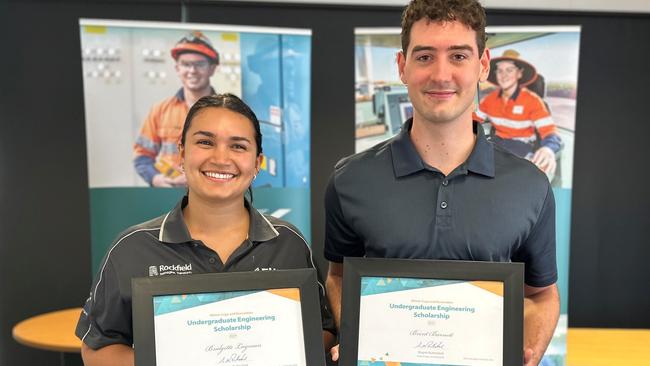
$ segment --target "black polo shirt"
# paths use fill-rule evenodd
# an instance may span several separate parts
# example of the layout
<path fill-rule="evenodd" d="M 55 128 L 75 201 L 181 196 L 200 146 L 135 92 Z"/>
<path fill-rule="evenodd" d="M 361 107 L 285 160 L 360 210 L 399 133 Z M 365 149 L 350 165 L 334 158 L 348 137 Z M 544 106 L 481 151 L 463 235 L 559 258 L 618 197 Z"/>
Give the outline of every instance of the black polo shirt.
<path fill-rule="evenodd" d="M 398 135 L 365 151 L 348 157 L 338 162 L 327 187 L 325 200 L 326 218 L 325 257 L 332 262 L 341 262 L 345 256 L 357 257 L 410 258 L 510 262 L 525 262 L 525 284 L 541 287 L 555 283 L 557 276 L 555 249 L 555 203 L 551 187 L 547 178 L 535 165 L 504 150 L 485 139 L 482 128 L 475 123 L 476 143 L 468 159 L 447 176 L 424 163 L 415 148 L 410 137 L 412 120 L 408 120 Z"/>
<path fill-rule="evenodd" d="M 308 268 L 314 268 L 311 251 L 305 240 L 294 226 L 280 219 L 263 215 L 249 205 L 250 223 L 248 239 L 230 256 L 226 263 L 222 263 L 218 254 L 200 241 L 192 239 L 184 222 L 182 209 L 187 203 L 187 196 L 172 210 L 163 216 L 128 229 L 118 237 L 107 253 L 91 288 L 90 296 L 86 301 L 76 329 L 76 335 L 91 348 L 96 349 L 112 344 L 123 344 L 131 346 L 133 342 L 131 292 L 131 279 L 138 277 L 228 272 L 257 271 Z M 324 289 L 320 283 L 322 328 L 336 334 L 335 327 L 325 297 Z"/>

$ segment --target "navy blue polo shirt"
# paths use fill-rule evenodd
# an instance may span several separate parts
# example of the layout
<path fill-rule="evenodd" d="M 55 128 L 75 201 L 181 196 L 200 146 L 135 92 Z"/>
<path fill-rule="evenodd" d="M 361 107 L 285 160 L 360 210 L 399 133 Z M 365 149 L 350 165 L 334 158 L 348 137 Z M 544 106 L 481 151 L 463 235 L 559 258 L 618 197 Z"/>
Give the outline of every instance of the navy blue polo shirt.
<path fill-rule="evenodd" d="M 406 258 L 508 262 L 525 262 L 525 283 L 540 288 L 555 283 L 557 279 L 555 247 L 555 205 L 553 193 L 547 177 L 532 163 L 514 155 L 488 141 L 485 137 L 482 128 L 475 122 L 476 143 L 467 160 L 446 176 L 437 169 L 424 163 L 415 148 L 410 137 L 412 120 L 408 120 L 398 135 L 367 150 L 343 159 L 337 163 L 326 190 L 325 204 L 326 214 L 325 257 L 332 262 L 342 262 L 344 257 Z"/>
<path fill-rule="evenodd" d="M 262 214 L 247 203 L 250 221 L 248 238 L 232 254 L 224 264 L 218 254 L 200 241 L 192 239 L 183 219 L 182 209 L 187 203 L 186 196 L 175 208 L 165 215 L 145 223 L 129 228 L 118 237 L 107 253 L 91 288 L 90 295 L 85 304 L 76 329 L 76 335 L 91 348 L 96 349 L 113 344 L 123 344 L 131 346 L 133 342 L 131 279 L 138 277 L 228 272 L 257 271 L 309 268 L 314 268 L 311 251 L 304 238 L 294 226 L 282 220 Z M 323 286 L 319 282 L 323 328 L 336 335 L 334 323 L 328 307 Z"/>

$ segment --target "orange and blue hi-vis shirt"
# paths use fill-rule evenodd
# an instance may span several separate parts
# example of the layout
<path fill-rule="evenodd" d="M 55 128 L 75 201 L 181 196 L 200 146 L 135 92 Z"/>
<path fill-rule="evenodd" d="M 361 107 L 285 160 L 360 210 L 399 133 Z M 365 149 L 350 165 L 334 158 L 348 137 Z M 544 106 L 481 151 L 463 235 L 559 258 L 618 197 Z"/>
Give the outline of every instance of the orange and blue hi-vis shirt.
<path fill-rule="evenodd" d="M 182 88 L 173 96 L 168 98 L 153 106 L 150 112 L 144 121 L 139 134 L 134 145 L 134 165 L 137 172 L 147 183 L 151 184 L 153 177 L 161 172 L 156 167 L 156 162 L 160 166 L 164 166 L 180 172 L 180 158 L 177 146 L 181 135 L 185 119 L 189 110 L 184 97 Z"/>
<path fill-rule="evenodd" d="M 480 102 L 476 115 L 481 122 L 487 121 L 492 123 L 496 136 L 504 141 L 510 141 L 512 145 L 519 145 L 518 151 L 512 151 L 521 156 L 531 153 L 536 143 L 538 138 L 535 132 L 539 134 L 540 141 L 538 145 L 548 147 L 555 152 L 559 151 L 561 147 L 561 141 L 557 133 L 557 128 L 548 110 L 543 101 L 538 95 L 523 87 L 519 87 L 507 101 L 502 98 L 502 90 L 498 89 L 485 96 Z M 525 146 L 524 150 L 520 146 Z"/>

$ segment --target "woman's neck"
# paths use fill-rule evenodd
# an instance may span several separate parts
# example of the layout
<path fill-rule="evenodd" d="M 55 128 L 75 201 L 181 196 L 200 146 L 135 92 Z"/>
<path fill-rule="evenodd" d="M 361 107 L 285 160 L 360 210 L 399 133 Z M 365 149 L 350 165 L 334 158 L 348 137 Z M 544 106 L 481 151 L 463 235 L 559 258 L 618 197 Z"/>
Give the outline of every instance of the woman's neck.
<path fill-rule="evenodd" d="M 247 209 L 244 204 L 244 199 L 225 202 L 211 202 L 197 198 L 190 192 L 188 195 L 188 204 L 183 210 L 183 217 L 186 225 L 190 233 L 193 238 L 208 237 L 218 237 L 230 233 L 231 235 L 237 232 L 247 235 L 249 224 L 249 214 Z"/>

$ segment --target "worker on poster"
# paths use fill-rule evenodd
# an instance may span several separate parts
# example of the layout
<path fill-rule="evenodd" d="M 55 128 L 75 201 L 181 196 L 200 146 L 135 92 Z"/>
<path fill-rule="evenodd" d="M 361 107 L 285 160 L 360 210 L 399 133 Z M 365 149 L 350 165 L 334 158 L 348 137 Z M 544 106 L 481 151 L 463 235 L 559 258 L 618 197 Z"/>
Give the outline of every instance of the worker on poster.
<path fill-rule="evenodd" d="M 535 84 L 538 80 L 538 74 L 534 66 L 520 58 L 517 51 L 510 49 L 505 51 L 501 57 L 493 58 L 490 63 L 490 72 L 487 81 L 499 87 L 481 99 L 476 115 L 484 122 L 489 122 L 493 130 L 492 141 L 519 156 L 528 159 L 549 176 L 550 180 L 554 176 L 557 165 L 556 155 L 562 147 L 562 143 L 546 103 L 530 86 Z"/>
<path fill-rule="evenodd" d="M 199 98 L 216 93 L 209 82 L 219 63 L 219 54 L 214 48 L 209 40 L 202 32 L 192 31 L 178 41 L 171 51 L 171 55 L 175 62 L 175 70 L 183 86 L 176 94 L 154 105 L 144 121 L 139 134 L 134 145 L 134 166 L 138 174 L 152 187 L 171 187 L 186 186 L 186 179 L 181 167 L 178 149 L 178 143 L 184 121 L 190 108 Z"/>

